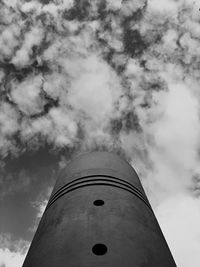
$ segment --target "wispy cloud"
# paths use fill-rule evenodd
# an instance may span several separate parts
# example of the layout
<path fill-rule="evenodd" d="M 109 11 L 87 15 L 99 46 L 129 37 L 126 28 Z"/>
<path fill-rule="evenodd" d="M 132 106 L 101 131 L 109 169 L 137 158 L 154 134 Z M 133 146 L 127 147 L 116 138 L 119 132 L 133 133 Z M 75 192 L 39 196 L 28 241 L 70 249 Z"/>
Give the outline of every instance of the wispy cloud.
<path fill-rule="evenodd" d="M 24 240 L 13 240 L 10 234 L 1 234 L 0 237 L 0 244 L 1 242 L 0 251 L 0 266 L 3 267 L 11 267 L 15 266 L 18 267 L 22 266 L 24 260 L 24 256 L 26 255 L 27 250 L 29 246 L 29 242 L 25 242 Z"/>

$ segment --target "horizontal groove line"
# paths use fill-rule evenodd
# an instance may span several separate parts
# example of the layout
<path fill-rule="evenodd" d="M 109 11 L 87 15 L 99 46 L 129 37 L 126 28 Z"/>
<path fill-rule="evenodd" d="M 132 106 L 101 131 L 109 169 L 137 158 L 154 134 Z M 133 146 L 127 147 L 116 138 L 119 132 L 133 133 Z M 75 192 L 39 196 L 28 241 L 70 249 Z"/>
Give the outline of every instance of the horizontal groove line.
<path fill-rule="evenodd" d="M 141 197 L 144 197 L 145 199 L 145 195 L 136 187 L 130 183 L 125 180 L 108 175 L 90 175 L 86 176 L 75 179 L 68 183 L 63 186 L 53 194 L 49 202 L 57 195 L 59 195 L 61 191 L 62 192 L 67 187 L 72 184 L 76 184 L 78 181 L 85 180 L 90 178 L 99 177 L 109 178 L 114 180 L 119 181 L 130 186 L 131 187 L 141 195 Z M 107 178 L 106 180 L 108 180 Z"/>
<path fill-rule="evenodd" d="M 101 182 L 96 181 L 96 183 L 93 182 L 95 181 L 90 181 L 94 183 L 87 183 L 83 182 L 81 183 L 79 182 L 78 184 L 71 186 L 67 188 L 54 198 L 50 200 L 48 206 L 47 204 L 46 210 L 56 201 L 64 195 L 70 192 L 80 188 L 91 186 L 102 185 L 111 186 L 125 190 L 131 193 L 136 196 L 140 199 L 152 210 L 150 204 L 134 190 L 129 188 L 129 187 L 124 186 L 124 187 L 120 185 L 122 184 L 117 183 Z"/>
<path fill-rule="evenodd" d="M 80 180 L 70 184 L 66 184 L 64 188 L 56 194 L 54 194 L 51 198 L 49 202 L 50 203 L 61 194 L 68 189 L 76 186 L 80 184 L 95 182 L 102 181 L 106 183 L 106 182 L 110 183 L 114 183 L 119 184 L 125 187 L 127 187 L 131 190 L 137 195 L 138 195 L 145 200 L 146 200 L 142 194 L 136 190 L 134 186 L 131 186 L 114 179 L 97 178 L 92 178 L 94 179 L 85 179 L 81 181 Z"/>
<path fill-rule="evenodd" d="M 91 186 L 101 185 L 108 186 L 112 186 L 114 187 L 123 189 L 133 194 L 133 195 L 138 197 L 139 198 L 152 210 L 152 209 L 149 203 L 144 199 L 140 196 L 136 194 L 134 193 L 136 192 L 132 192 L 134 191 L 127 188 L 122 187 L 118 185 L 109 183 L 98 183 L 100 182 L 97 183 L 83 184 L 76 187 L 73 187 L 68 190 L 65 193 L 65 191 L 61 194 L 56 197 L 58 198 L 56 198 L 47 205 L 46 210 L 56 201 L 64 195 L 70 192 L 80 188 Z"/>

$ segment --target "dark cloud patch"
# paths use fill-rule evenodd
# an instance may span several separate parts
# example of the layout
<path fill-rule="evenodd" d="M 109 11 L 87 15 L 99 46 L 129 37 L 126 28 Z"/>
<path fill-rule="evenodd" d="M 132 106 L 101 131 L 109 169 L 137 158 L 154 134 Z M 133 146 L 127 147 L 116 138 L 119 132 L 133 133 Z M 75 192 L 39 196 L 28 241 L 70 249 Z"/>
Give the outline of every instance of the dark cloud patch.
<path fill-rule="evenodd" d="M 29 116 L 29 118 L 34 120 L 35 119 L 39 118 L 46 115 L 50 110 L 50 109 L 54 107 L 55 108 L 59 107 L 59 98 L 57 98 L 55 99 L 50 96 L 43 90 L 41 90 L 41 98 L 44 99 L 44 104 L 43 109 L 42 111 Z"/>
<path fill-rule="evenodd" d="M 140 105 L 142 108 L 147 109 L 151 108 L 151 99 L 150 99 L 147 97 L 145 97 L 144 100 Z"/>
<path fill-rule="evenodd" d="M 142 130 L 141 126 L 140 125 L 139 119 L 135 112 L 134 111 L 134 110 L 129 112 L 124 116 L 123 121 L 124 127 L 124 131 L 129 132 L 133 130 L 139 132 L 143 131 Z"/>
<path fill-rule="evenodd" d="M 111 120 L 110 124 L 111 126 L 111 133 L 114 135 L 118 135 L 122 129 L 123 128 L 123 124 L 121 118 L 117 118 L 119 119 L 115 119 Z"/>
<path fill-rule="evenodd" d="M 124 43 L 124 52 L 128 54 L 132 57 L 134 57 L 141 56 L 144 51 L 147 47 L 147 45 L 144 39 L 141 35 L 139 31 L 138 30 L 126 29 L 125 28 L 124 35 L 124 39 L 123 37 Z"/>
<path fill-rule="evenodd" d="M 43 115 L 47 114 L 52 107 L 58 107 L 59 105 L 59 100 L 57 99 L 54 100 L 54 99 L 50 97 L 46 94 L 45 93 L 44 97 L 47 102 L 44 106 L 44 110 L 43 112 L 39 114 L 39 116 L 43 116 Z"/>
<path fill-rule="evenodd" d="M 116 136 L 121 133 L 129 133 L 132 131 L 141 132 L 142 130 L 141 125 L 140 127 L 139 119 L 137 115 L 134 110 L 132 112 L 132 110 L 128 112 L 121 117 L 116 119 L 111 120 L 110 125 L 110 129 L 113 136 Z"/>
<path fill-rule="evenodd" d="M 200 176 L 199 174 L 195 174 L 194 176 L 193 174 L 192 180 L 192 184 L 190 189 L 193 195 L 198 198 L 200 197 Z"/>
<path fill-rule="evenodd" d="M 142 20 L 146 10 L 148 1 L 146 0 L 145 1 L 141 2 L 141 6 L 142 7 L 138 8 L 132 12 L 131 13 L 131 14 L 124 16 L 122 18 L 121 22 L 124 28 L 126 28 L 138 22 L 138 21 Z M 126 3 L 126 1 L 123 2 Z"/>
<path fill-rule="evenodd" d="M 108 49 L 103 53 L 103 57 L 108 64 L 114 69 L 117 74 L 123 76 L 123 74 L 126 68 L 126 60 L 125 60 L 121 62 L 119 62 L 115 61 L 115 58 L 122 56 L 123 56 L 123 53 L 119 52 L 117 52 L 113 49 L 108 47 Z"/>
<path fill-rule="evenodd" d="M 107 9 L 106 0 L 101 0 L 103 1 L 99 1 L 98 5 L 98 9 L 99 19 L 103 21 L 103 19 L 104 21 L 108 12 L 107 13 Z"/>
<path fill-rule="evenodd" d="M 5 87 L 14 79 L 15 79 L 20 82 L 21 82 L 26 79 L 29 75 L 37 75 L 41 73 L 43 74 L 50 73 L 50 71 L 51 71 L 48 63 L 44 61 L 43 62 L 39 64 L 37 60 L 35 60 L 29 66 L 23 67 L 20 68 L 15 66 L 13 63 L 9 62 L 0 62 L 0 69 L 2 69 L 5 74 L 5 76 L 3 80 L 3 86 Z"/>
<path fill-rule="evenodd" d="M 70 8 L 65 10 L 63 13 L 63 18 L 70 21 L 75 20 L 82 22 L 87 21 L 91 21 L 99 19 L 103 21 L 111 11 L 108 11 L 107 9 L 107 5 L 106 0 L 99 1 L 93 0 L 75 0 L 74 3 L 73 7 Z"/>
<path fill-rule="evenodd" d="M 168 88 L 168 87 L 165 81 L 159 77 L 157 77 L 153 78 L 153 74 L 152 77 L 150 79 L 146 79 L 145 81 L 145 79 L 141 82 L 141 86 L 145 91 L 149 91 L 151 95 L 154 91 L 156 91 L 167 90 Z M 149 95 L 149 93 L 146 94 Z"/>
<path fill-rule="evenodd" d="M 42 61 L 40 64 L 36 59 L 32 64 L 31 66 L 33 67 L 36 74 L 39 73 L 45 74 L 49 73 L 48 74 L 52 72 L 50 65 L 47 61 Z"/>
<path fill-rule="evenodd" d="M 90 11 L 91 4 L 89 0 L 75 0 L 74 2 L 74 6 L 71 8 L 67 10 L 65 10 L 63 14 L 63 18 L 67 20 L 76 20 L 80 21 L 89 20 L 90 18 Z"/>
<path fill-rule="evenodd" d="M 38 0 L 41 4 L 46 5 L 50 4 L 50 3 L 54 1 L 52 0 Z"/>

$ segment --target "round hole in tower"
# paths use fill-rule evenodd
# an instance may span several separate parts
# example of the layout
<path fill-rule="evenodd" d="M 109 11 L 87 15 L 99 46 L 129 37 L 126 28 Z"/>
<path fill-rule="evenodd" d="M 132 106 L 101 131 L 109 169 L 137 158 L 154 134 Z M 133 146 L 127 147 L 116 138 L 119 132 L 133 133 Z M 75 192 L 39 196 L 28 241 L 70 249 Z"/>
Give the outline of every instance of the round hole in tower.
<path fill-rule="evenodd" d="M 100 206 L 104 205 L 104 201 L 99 199 L 97 200 L 96 200 L 92 203 L 96 206 Z"/>
<path fill-rule="evenodd" d="M 102 244 L 98 243 L 100 244 L 95 244 L 92 249 L 92 252 L 96 255 L 100 256 L 106 254 L 107 253 L 107 249 L 106 245 Z"/>

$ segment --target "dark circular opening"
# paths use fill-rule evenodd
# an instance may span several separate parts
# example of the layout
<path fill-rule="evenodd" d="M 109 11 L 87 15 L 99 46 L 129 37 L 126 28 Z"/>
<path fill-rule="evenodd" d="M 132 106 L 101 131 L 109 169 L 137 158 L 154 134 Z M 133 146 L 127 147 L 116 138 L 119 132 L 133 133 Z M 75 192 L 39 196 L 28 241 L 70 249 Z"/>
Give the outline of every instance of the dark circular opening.
<path fill-rule="evenodd" d="M 96 200 L 92 203 L 96 206 L 100 206 L 104 205 L 104 201 L 102 200 Z"/>
<path fill-rule="evenodd" d="M 103 244 L 95 244 L 92 249 L 92 252 L 96 255 L 103 255 L 107 253 L 107 247 Z"/>

